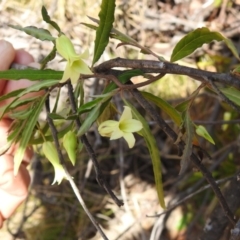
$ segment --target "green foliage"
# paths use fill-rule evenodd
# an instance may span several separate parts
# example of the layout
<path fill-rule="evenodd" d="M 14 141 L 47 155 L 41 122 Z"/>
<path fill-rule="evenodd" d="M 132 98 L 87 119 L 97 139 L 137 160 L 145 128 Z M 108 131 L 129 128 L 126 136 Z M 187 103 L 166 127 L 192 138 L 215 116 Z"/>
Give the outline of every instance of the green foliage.
<path fill-rule="evenodd" d="M 236 104 L 240 106 L 240 91 L 233 87 L 228 88 L 224 88 L 220 87 L 221 92 L 225 94 L 227 97 L 228 98 Z"/>
<path fill-rule="evenodd" d="M 43 40 L 50 41 L 54 41 L 55 39 L 48 30 L 41 28 L 39 28 L 32 26 L 25 27 L 23 28 L 19 26 L 9 25 L 11 27 L 18 30 L 25 32 L 25 33 L 34 37 L 40 40 L 45 41 Z"/>
<path fill-rule="evenodd" d="M 104 95 L 104 96 L 100 101 L 89 113 L 85 119 L 83 123 L 78 131 L 77 135 L 78 137 L 81 136 L 87 132 L 91 126 L 97 119 L 100 115 L 104 109 L 102 109 L 103 104 L 109 101 L 115 93 L 114 91 L 113 91 L 109 93 Z"/>
<path fill-rule="evenodd" d="M 31 81 L 37 81 L 41 80 L 41 81 L 45 80 L 49 81 L 54 80 L 59 80 L 62 78 L 63 72 L 64 71 L 56 71 L 51 69 L 41 70 L 29 68 L 29 69 L 20 70 L 12 69 L 5 71 L 0 71 L 0 78 L 2 78 L 6 80 L 18 80 L 26 78 L 27 79 Z M 50 83 L 45 83 L 48 84 Z"/>
<path fill-rule="evenodd" d="M 150 93 L 146 92 L 141 92 L 142 95 L 148 100 L 152 102 L 166 113 L 174 122 L 177 126 L 180 126 L 182 122 L 182 118 L 178 111 L 171 105 L 167 102 L 159 97 L 157 97 Z"/>
<path fill-rule="evenodd" d="M 134 39 L 123 33 L 114 28 L 112 28 L 110 33 L 110 37 L 121 41 L 123 43 L 130 44 L 135 46 L 139 45 Z M 81 23 L 84 25 L 94 30 L 96 30 L 99 28 L 96 26 L 91 24 L 85 23 Z M 99 20 L 95 19 L 96 18 L 89 17 L 89 19 L 90 19 L 94 22 L 98 24 L 99 24 Z"/>
<path fill-rule="evenodd" d="M 94 56 L 92 64 L 96 63 L 99 59 L 104 51 L 109 41 L 109 37 L 112 27 L 114 20 L 115 0 L 102 0 L 101 9 L 99 16 L 100 21 L 96 32 L 95 45 L 94 52 Z"/>
<path fill-rule="evenodd" d="M 39 115 L 45 102 L 47 94 L 45 96 L 41 98 L 38 105 L 34 108 L 32 110 L 31 117 L 30 119 L 26 119 L 27 123 L 21 133 L 21 137 L 19 141 L 19 146 L 15 154 L 14 159 L 14 175 L 16 175 L 18 171 L 20 165 L 23 159 L 25 151 L 28 145 L 30 139 L 33 133 L 33 131 L 38 120 Z"/>
<path fill-rule="evenodd" d="M 163 184 L 162 185 L 161 161 L 160 154 L 157 145 L 156 140 L 153 135 L 148 125 L 148 124 L 142 115 L 138 112 L 134 106 L 125 100 L 124 99 L 125 104 L 130 107 L 133 113 L 134 118 L 138 120 L 142 123 L 143 127 L 144 128 L 140 131 L 141 137 L 142 135 L 147 145 L 152 162 L 153 166 L 154 177 L 156 185 L 156 187 L 158 195 L 159 202 L 162 208 L 164 209 L 166 208 L 164 199 Z"/>
<path fill-rule="evenodd" d="M 177 44 L 173 50 L 171 57 L 171 62 L 174 62 L 183 58 L 189 55 L 194 52 L 197 48 L 201 47 L 203 44 L 212 42 L 213 40 L 220 41 L 224 41 L 230 50 L 231 50 L 235 57 L 239 59 L 238 51 L 237 50 L 231 41 L 223 36 L 218 32 L 211 32 L 208 28 L 204 27 L 203 28 L 199 28 L 191 32 L 181 39 Z"/>
<path fill-rule="evenodd" d="M 61 33 L 61 29 L 60 28 L 56 22 L 51 20 L 50 16 L 49 16 L 47 11 L 45 7 L 43 5 L 41 11 L 43 20 L 49 24 L 54 28 L 60 33 Z"/>

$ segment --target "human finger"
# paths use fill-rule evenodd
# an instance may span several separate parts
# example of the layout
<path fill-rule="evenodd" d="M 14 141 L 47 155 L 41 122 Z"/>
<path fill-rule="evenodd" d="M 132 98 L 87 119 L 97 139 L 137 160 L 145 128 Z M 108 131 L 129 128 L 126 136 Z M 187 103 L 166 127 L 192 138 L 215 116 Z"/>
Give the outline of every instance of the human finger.
<path fill-rule="evenodd" d="M 14 165 L 13 160 L 13 156 L 11 155 L 0 156 L 0 197 L 1 201 L 0 208 L 0 228 L 2 225 L 4 220 L 10 217 L 19 205 L 23 202 L 26 197 L 28 193 L 28 188 L 30 181 L 30 177 L 25 165 L 21 165 L 19 169 L 18 173 L 15 177 L 13 174 Z"/>
<path fill-rule="evenodd" d="M 8 42 L 4 40 L 0 40 L 0 71 L 6 70 L 9 69 L 10 66 L 12 62 L 13 62 L 16 55 L 14 54 L 16 53 L 12 45 Z M 8 81 L 2 80 L 0 80 L 0 95 L 2 94 L 4 89 L 7 82 Z"/>
<path fill-rule="evenodd" d="M 36 83 L 37 82 L 26 80 L 28 79 L 21 79 L 23 80 L 15 81 L 8 81 L 6 85 L 5 83 L 5 88 L 3 89 L 2 94 L 7 94 L 13 91 L 20 89 L 25 89 L 32 85 Z M 33 62 L 34 60 L 32 56 L 30 54 L 23 50 L 17 50 L 16 53 L 15 57 L 14 62 L 24 65 L 30 65 L 36 67 L 38 66 L 38 64 Z M 29 93 L 20 98 L 23 99 L 39 96 L 43 95 L 43 92 L 41 91 L 39 92 L 35 92 Z M 8 98 L 0 103 L 0 106 L 6 106 L 10 104 L 14 98 Z M 20 110 L 26 108 L 26 106 L 22 106 L 17 109 Z M 7 113 L 4 117 L 8 117 Z"/>

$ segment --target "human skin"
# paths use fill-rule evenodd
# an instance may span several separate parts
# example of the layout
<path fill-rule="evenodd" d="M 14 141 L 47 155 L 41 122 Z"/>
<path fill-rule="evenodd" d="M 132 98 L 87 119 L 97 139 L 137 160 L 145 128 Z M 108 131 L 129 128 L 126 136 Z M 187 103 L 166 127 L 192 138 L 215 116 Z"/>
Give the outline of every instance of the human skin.
<path fill-rule="evenodd" d="M 28 188 L 30 181 L 30 176 L 28 171 L 26 168 L 30 161 L 32 157 L 33 153 L 31 148 L 28 148 L 25 153 L 24 158 L 18 172 L 18 173 L 15 177 L 13 173 L 14 165 L 13 161 L 15 153 L 17 149 L 17 145 L 13 145 L 4 155 L 0 156 L 0 229 L 2 226 L 4 221 L 12 215 L 19 205 L 23 202 L 26 197 L 28 193 Z M 23 50 L 15 50 L 11 44 L 3 40 L 0 40 L 0 71 L 7 70 L 13 62 L 25 65 L 28 65 L 34 61 L 33 57 L 28 53 Z M 29 81 L 25 80 L 13 81 L 0 80 L 0 95 L 6 94 L 10 92 L 21 88 L 25 88 L 33 84 Z M 4 146 L 7 142 L 7 138 L 9 129 L 13 119 L 9 119 L 8 116 L 4 116 L 4 118 L 0 120 L 0 146 Z M 3 106 L 11 102 L 11 99 L 0 103 L 0 106 Z M 40 93 L 32 93 L 31 96 L 35 94 L 39 95 Z"/>

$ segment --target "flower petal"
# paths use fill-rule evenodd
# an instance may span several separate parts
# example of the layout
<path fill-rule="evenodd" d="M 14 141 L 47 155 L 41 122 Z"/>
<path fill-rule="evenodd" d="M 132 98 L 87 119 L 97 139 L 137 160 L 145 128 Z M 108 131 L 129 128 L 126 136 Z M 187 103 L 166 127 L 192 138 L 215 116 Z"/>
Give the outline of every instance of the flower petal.
<path fill-rule="evenodd" d="M 66 82 L 69 78 L 70 80 L 71 74 L 71 69 L 69 65 L 69 63 L 67 63 L 66 67 L 63 74 L 62 81 L 61 79 L 60 83 Z"/>
<path fill-rule="evenodd" d="M 56 39 L 56 47 L 57 51 L 61 56 L 67 60 L 71 59 L 69 58 L 74 58 L 79 57 L 76 53 L 73 45 L 70 39 L 64 35 L 61 35 L 60 37 Z"/>
<path fill-rule="evenodd" d="M 132 119 L 132 114 L 131 110 L 128 106 L 124 106 L 124 110 L 120 118 L 119 122 L 122 123 L 120 122 L 124 121 L 128 119 Z"/>
<path fill-rule="evenodd" d="M 124 132 L 127 132 L 128 133 L 140 131 L 143 127 L 141 122 L 135 119 L 128 119 L 123 121 L 119 124 L 119 128 Z"/>
<path fill-rule="evenodd" d="M 108 121 L 103 122 L 99 125 L 98 130 L 100 135 L 106 137 L 111 137 L 113 131 L 114 132 L 117 128 L 118 130 L 118 126 L 120 124 L 116 121 L 112 120 L 108 120 Z"/>
<path fill-rule="evenodd" d="M 71 70 L 79 73 L 80 74 L 92 74 L 92 72 L 88 66 L 83 60 L 79 59 L 79 60 L 73 62 L 71 66 Z"/>
<path fill-rule="evenodd" d="M 124 133 L 119 129 L 116 129 L 116 130 L 112 132 L 110 139 L 111 140 L 115 140 L 120 138 L 123 137 Z"/>
<path fill-rule="evenodd" d="M 58 185 L 59 185 L 66 176 L 65 170 L 64 170 L 62 165 L 60 164 L 55 164 L 53 165 L 54 167 L 55 175 L 52 185 L 54 185 L 57 181 Z"/>
<path fill-rule="evenodd" d="M 80 58 L 83 59 L 87 60 L 89 57 L 89 51 L 87 48 L 81 55 L 80 53 Z"/>
<path fill-rule="evenodd" d="M 133 147 L 135 143 L 135 139 L 133 134 L 131 133 L 125 133 L 124 132 L 123 137 L 126 141 L 128 144 L 129 148 L 132 148 Z"/>

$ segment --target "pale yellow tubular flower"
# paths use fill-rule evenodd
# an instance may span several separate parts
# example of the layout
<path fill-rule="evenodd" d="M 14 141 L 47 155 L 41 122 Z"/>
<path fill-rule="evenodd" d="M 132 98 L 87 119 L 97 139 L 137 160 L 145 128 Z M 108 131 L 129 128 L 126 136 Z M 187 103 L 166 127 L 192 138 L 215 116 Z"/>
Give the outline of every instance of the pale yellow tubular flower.
<path fill-rule="evenodd" d="M 65 177 L 66 179 L 66 174 L 64 169 L 62 165 L 61 165 L 59 160 L 57 151 L 53 143 L 48 141 L 43 143 L 42 148 L 44 154 L 49 161 L 50 161 L 54 168 L 55 176 L 54 174 L 54 179 L 52 185 L 56 183 L 60 184 Z"/>
<path fill-rule="evenodd" d="M 62 78 L 63 79 L 59 82 L 62 83 L 70 79 L 72 83 L 76 83 L 78 80 L 81 74 L 92 74 L 92 72 L 85 62 L 81 59 L 87 59 L 89 56 L 88 51 L 85 51 L 85 52 L 81 54 L 77 54 L 72 43 L 69 38 L 64 35 L 62 35 L 56 39 L 56 47 L 57 51 L 67 62 L 65 70 Z"/>
<path fill-rule="evenodd" d="M 118 121 L 110 120 L 108 120 L 103 122 L 99 125 L 98 130 L 101 136 L 106 137 L 111 137 L 113 130 L 114 129 L 118 129 L 119 127 L 118 128 L 119 124 Z"/>
<path fill-rule="evenodd" d="M 133 132 L 137 132 L 141 130 L 143 126 L 141 122 L 137 120 L 132 118 L 132 116 L 131 109 L 127 106 L 125 106 L 124 109 L 123 113 L 119 121 L 109 120 L 106 121 L 100 124 L 98 130 L 101 136 L 108 137 L 112 140 L 118 139 L 122 137 L 125 139 L 128 144 L 129 148 L 133 147 L 135 143 L 135 139 L 133 133 Z"/>
<path fill-rule="evenodd" d="M 65 177 L 67 180 L 67 177 L 64 169 L 62 165 L 59 163 L 60 164 L 55 164 L 53 165 L 54 167 L 55 174 L 54 179 L 52 184 L 53 186 L 56 182 L 59 185 Z"/>

